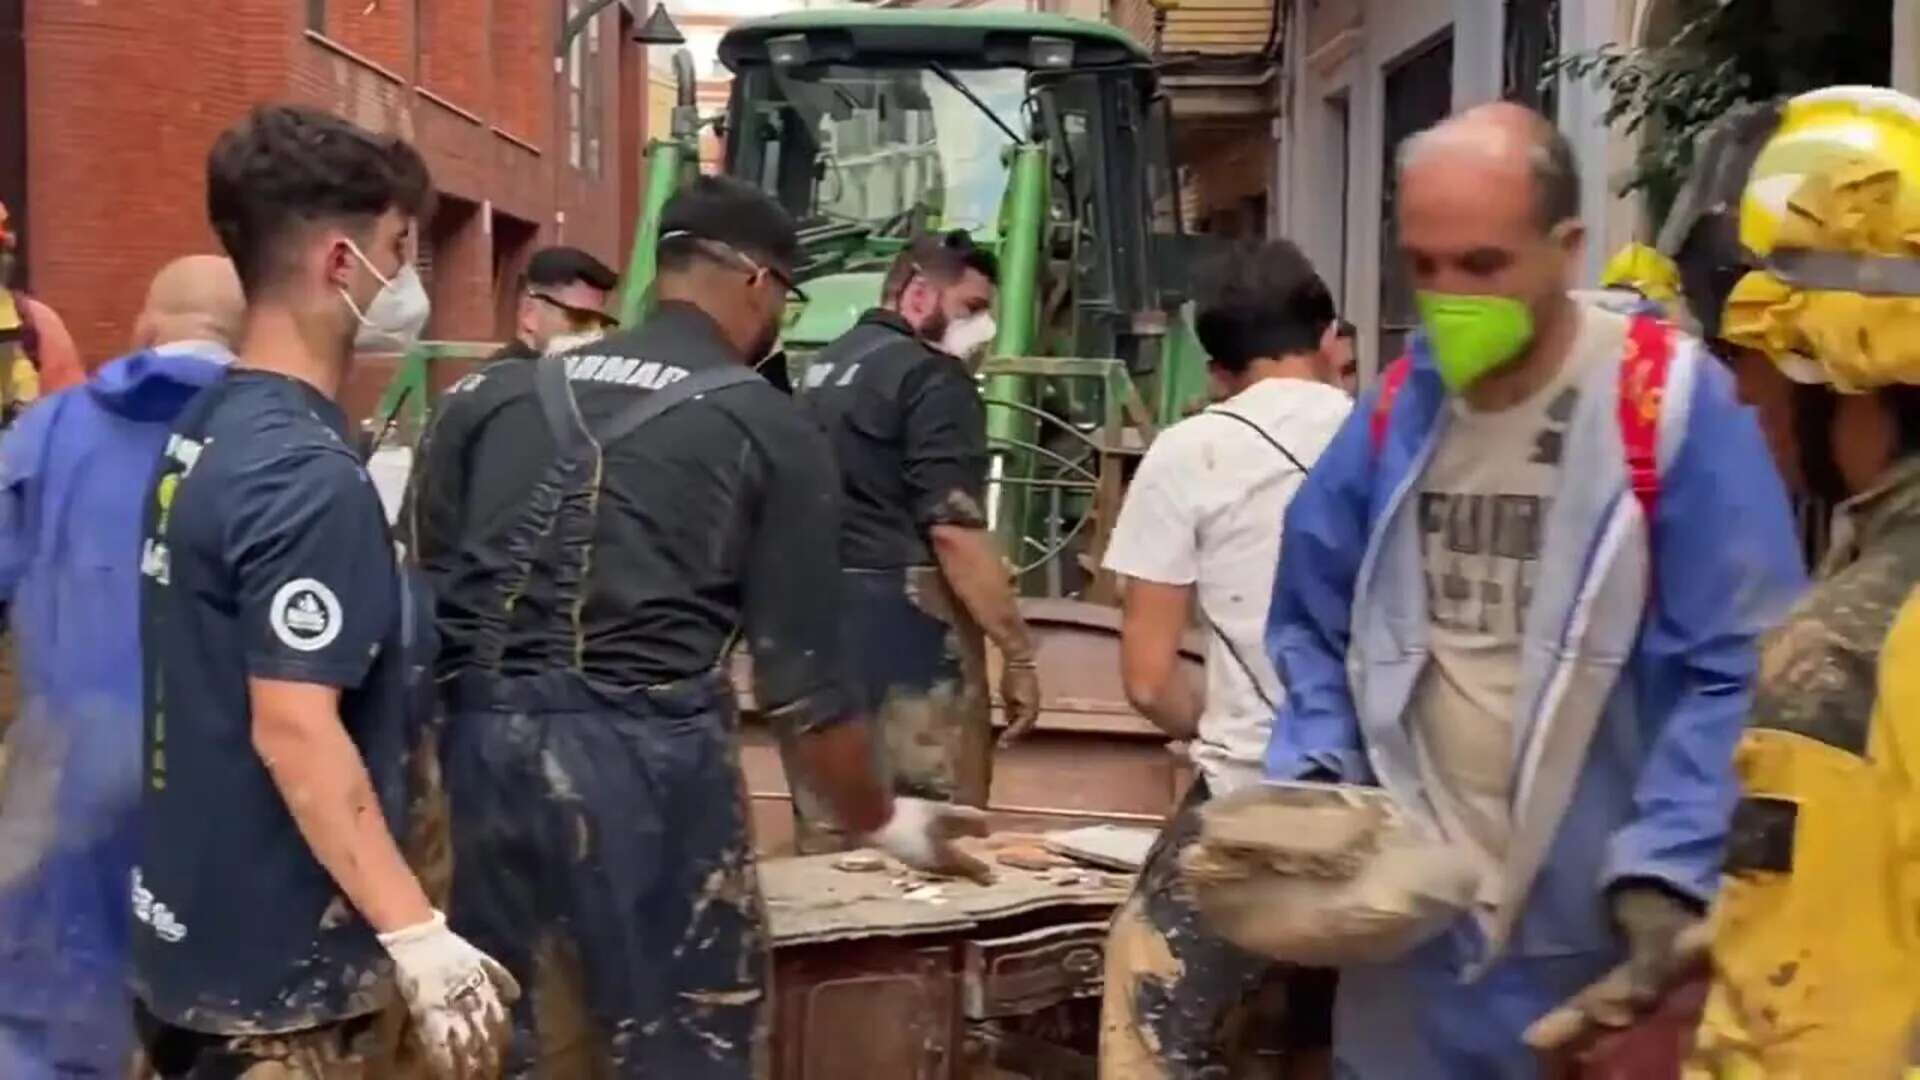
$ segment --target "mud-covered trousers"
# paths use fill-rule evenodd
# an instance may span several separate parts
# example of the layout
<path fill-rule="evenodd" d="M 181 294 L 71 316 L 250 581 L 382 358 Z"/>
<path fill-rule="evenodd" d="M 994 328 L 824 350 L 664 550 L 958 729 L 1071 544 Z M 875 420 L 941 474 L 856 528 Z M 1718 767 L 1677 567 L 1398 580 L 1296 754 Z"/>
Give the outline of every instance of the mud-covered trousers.
<path fill-rule="evenodd" d="M 992 739 L 983 632 L 954 597 L 937 567 L 874 570 L 849 568 L 842 571 L 843 652 L 853 667 L 847 678 L 876 733 L 880 769 L 897 795 L 985 806 L 991 781 Z M 833 822 L 830 808 L 796 767 L 791 744 L 783 741 L 781 751 L 794 801 L 796 848 L 802 855 L 841 850 L 851 842 Z"/>
<path fill-rule="evenodd" d="M 516 1006 L 508 1077 L 538 1076 L 536 955 L 555 950 L 577 964 L 585 1003 L 613 1076 L 696 1080 L 764 1074 L 766 985 L 765 927 L 739 763 L 736 714 L 729 686 L 715 675 L 610 697 L 563 673 L 520 679 L 463 678 L 450 686 L 442 759 L 451 815 L 454 869 L 448 915 L 452 929 L 504 963 L 528 992 Z"/>
<path fill-rule="evenodd" d="M 1147 858 L 1132 895 L 1116 913 L 1108 935 L 1100 1039 L 1101 1080 L 1218 1080 L 1271 1075 L 1275 1061 L 1315 1056 L 1330 1046 L 1335 974 L 1329 971 L 1291 967 L 1245 951 L 1208 932 L 1195 905 L 1179 882 L 1179 858 L 1199 837 L 1199 807 L 1209 798 L 1205 779 L 1197 779 Z"/>

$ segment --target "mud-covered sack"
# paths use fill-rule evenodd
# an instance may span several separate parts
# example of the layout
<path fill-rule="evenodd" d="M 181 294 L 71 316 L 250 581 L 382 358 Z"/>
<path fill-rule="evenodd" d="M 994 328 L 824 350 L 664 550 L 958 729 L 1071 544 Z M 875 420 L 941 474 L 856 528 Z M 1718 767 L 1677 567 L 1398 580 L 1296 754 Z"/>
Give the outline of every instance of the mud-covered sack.
<path fill-rule="evenodd" d="M 1181 856 L 1181 878 L 1209 929 L 1243 949 L 1289 963 L 1327 968 L 1392 960 L 1440 932 L 1471 904 L 1479 878 L 1462 852 L 1437 837 L 1425 823 L 1406 814 L 1379 788 L 1324 784 L 1272 784 L 1241 791 L 1210 802 L 1201 809 L 1200 839 Z"/>

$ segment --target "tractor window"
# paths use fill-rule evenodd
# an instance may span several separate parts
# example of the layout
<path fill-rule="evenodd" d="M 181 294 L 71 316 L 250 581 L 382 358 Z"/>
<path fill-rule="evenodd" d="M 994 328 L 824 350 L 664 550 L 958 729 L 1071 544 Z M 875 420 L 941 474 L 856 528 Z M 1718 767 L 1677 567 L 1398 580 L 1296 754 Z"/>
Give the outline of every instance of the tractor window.
<path fill-rule="evenodd" d="M 1150 105 L 1145 132 L 1146 161 L 1152 230 L 1155 235 L 1164 236 L 1178 235 L 1184 231 L 1179 200 L 1179 183 L 1173 160 L 1173 128 L 1170 99 L 1161 97 Z"/>
<path fill-rule="evenodd" d="M 734 112 L 747 118 L 735 134 L 729 170 L 771 192 L 804 224 L 839 222 L 867 226 L 881 235 L 906 235 L 917 229 L 966 228 L 987 237 L 996 233 L 1008 173 L 1002 154 L 1010 144 L 1004 132 L 972 102 L 932 72 L 910 68 L 823 66 L 786 69 L 755 67 L 744 72 Z M 1026 75 L 1018 69 L 954 70 L 954 74 L 1014 130 L 1020 130 Z"/>

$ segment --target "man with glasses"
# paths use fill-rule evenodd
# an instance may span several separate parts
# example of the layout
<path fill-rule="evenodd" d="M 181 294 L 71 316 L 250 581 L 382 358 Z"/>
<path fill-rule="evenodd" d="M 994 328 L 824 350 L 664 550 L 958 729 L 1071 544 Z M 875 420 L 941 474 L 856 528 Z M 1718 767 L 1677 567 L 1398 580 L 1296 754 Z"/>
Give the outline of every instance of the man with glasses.
<path fill-rule="evenodd" d="M 483 421 L 491 395 L 480 391 L 492 376 L 544 355 L 557 340 L 561 349 L 582 336 L 605 332 L 618 322 L 604 310 L 618 279 L 614 272 L 591 254 L 573 247 L 553 246 L 535 251 L 522 278 L 514 339 L 489 356 L 487 365 L 455 382 L 438 406 L 430 428 L 420 443 L 420 464 L 411 477 L 410 507 L 421 498 L 446 497 L 450 485 L 457 487 L 459 469 L 467 457 L 468 440 Z M 424 478 L 434 475 L 436 488 L 429 491 Z"/>
<path fill-rule="evenodd" d="M 551 246 L 533 253 L 523 277 L 517 316 L 515 339 L 493 355 L 492 359 L 530 359 L 542 355 L 555 338 L 606 330 L 617 322 L 606 310 L 609 298 L 618 281 L 616 273 L 592 255 L 575 247 Z"/>
<path fill-rule="evenodd" d="M 561 1074 L 534 1061 L 535 1015 L 547 1016 L 535 957 L 575 955 L 588 1009 L 616 1076 L 748 1077 L 765 1030 L 766 947 L 731 693 L 720 662 L 737 636 L 752 643 L 757 706 L 785 735 L 815 787 L 830 796 L 837 819 L 898 859 L 923 869 L 980 875 L 986 868 L 951 848 L 950 836 L 984 830 L 984 820 L 929 802 L 891 798 L 874 777 L 868 731 L 842 685 L 836 540 L 840 529 L 829 446 L 790 400 L 751 370 L 776 344 L 798 246 L 792 220 L 759 190 L 723 178 L 700 178 L 677 194 L 663 212 L 656 309 L 640 324 L 540 363 L 517 365 L 488 380 L 488 407 L 469 444 L 468 484 L 418 518 L 420 551 L 437 582 L 445 778 L 450 800 L 455 867 L 449 920 L 523 976 L 533 998 L 517 1007 L 508 1076 Z"/>
<path fill-rule="evenodd" d="M 804 377 L 804 400 L 835 446 L 844 519 L 840 541 L 847 642 L 864 708 L 878 718 L 893 788 L 901 794 L 984 806 L 990 785 L 992 747 L 982 629 L 1000 649 L 1009 738 L 1030 729 L 1040 709 L 1033 647 L 985 512 L 988 458 L 984 409 L 969 361 L 991 343 L 997 263 L 963 231 L 915 240 L 897 257 L 882 283 L 882 303 L 818 356 Z M 831 850 L 846 842 L 823 817 L 821 800 L 794 779 L 797 846 L 804 852 Z"/>

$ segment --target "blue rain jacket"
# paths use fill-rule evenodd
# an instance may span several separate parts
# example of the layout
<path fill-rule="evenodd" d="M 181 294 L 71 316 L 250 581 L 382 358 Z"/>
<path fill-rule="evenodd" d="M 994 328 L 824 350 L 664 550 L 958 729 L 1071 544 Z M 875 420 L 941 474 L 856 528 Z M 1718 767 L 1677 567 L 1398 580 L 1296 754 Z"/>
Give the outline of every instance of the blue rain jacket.
<path fill-rule="evenodd" d="M 214 344 L 195 342 L 137 353 L 109 363 L 84 384 L 51 396 L 23 414 L 0 444 L 0 600 L 6 603 L 21 699 L 0 784 L 0 1077 L 15 1080 L 121 1074 L 132 1043 L 128 973 L 129 874 L 137 843 L 142 705 L 137 575 L 146 492 L 173 418 L 193 396 L 219 376 L 231 354 Z"/>
<path fill-rule="evenodd" d="M 1617 365 L 1594 365 L 1566 432 L 1565 468 L 1547 516 L 1539 577 L 1527 618 L 1516 704 L 1511 842 L 1487 918 L 1462 915 L 1445 934 L 1394 963 L 1343 969 L 1336 1012 L 1336 1060 L 1342 1077 L 1532 1077 L 1537 1068 L 1519 1038 L 1529 1023 L 1623 958 L 1603 894 L 1622 878 L 1651 878 L 1704 903 L 1714 892 L 1737 785 L 1730 760 L 1746 714 L 1759 634 L 1775 623 L 1805 582 L 1789 504 L 1754 418 L 1735 398 L 1730 377 L 1696 341 L 1677 337 L 1658 428 L 1659 494 L 1652 529 L 1630 489 L 1619 423 Z M 1423 341 L 1415 340 L 1414 365 L 1393 404 L 1379 451 L 1370 436 L 1377 389 L 1369 389 L 1289 506 L 1266 643 L 1289 692 L 1270 736 L 1268 778 L 1291 779 L 1323 766 L 1348 782 L 1381 784 L 1405 806 L 1433 817 L 1404 715 L 1429 657 L 1427 599 L 1418 522 L 1418 481 L 1447 424 L 1445 392 Z"/>

